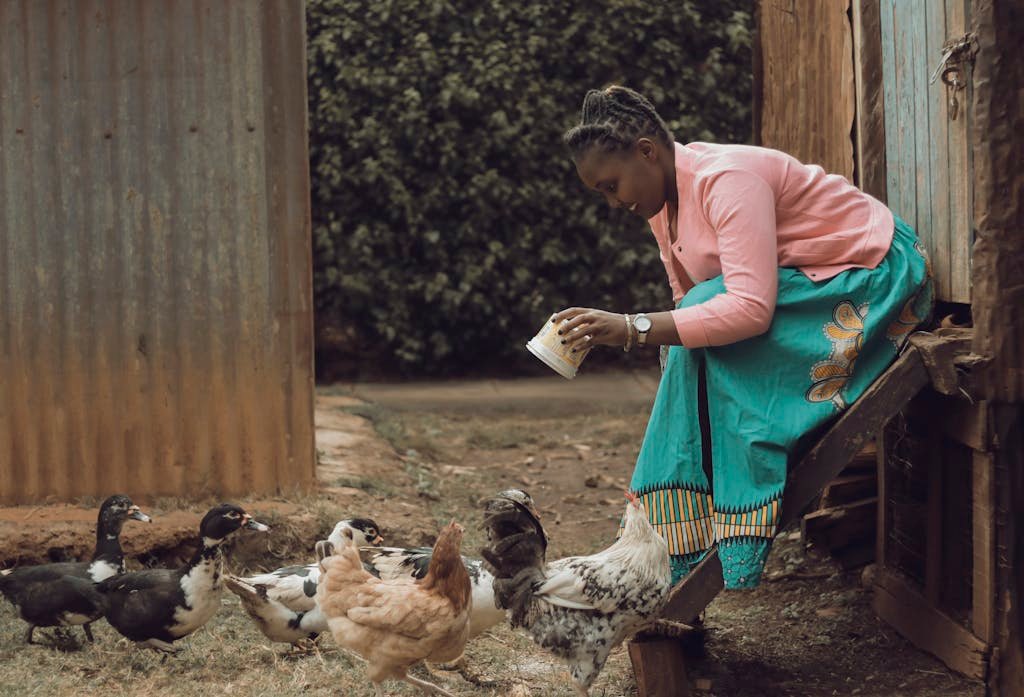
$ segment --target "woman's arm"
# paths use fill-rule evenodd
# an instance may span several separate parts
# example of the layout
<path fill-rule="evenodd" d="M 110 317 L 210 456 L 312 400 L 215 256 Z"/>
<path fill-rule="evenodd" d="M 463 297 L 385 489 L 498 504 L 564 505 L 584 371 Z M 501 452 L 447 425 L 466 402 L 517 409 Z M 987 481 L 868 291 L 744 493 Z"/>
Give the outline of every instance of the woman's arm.
<path fill-rule="evenodd" d="M 565 343 L 575 351 L 593 345 L 625 346 L 627 339 L 627 324 L 625 315 L 596 309 L 575 307 L 563 310 L 554 316 L 553 321 L 558 325 L 564 320 L 569 320 L 566 325 L 558 329 Z M 653 323 L 647 338 L 647 345 L 676 345 L 681 344 L 675 323 L 671 312 L 657 312 L 647 314 Z M 634 345 L 636 334 L 634 329 Z"/>
<path fill-rule="evenodd" d="M 778 264 L 774 193 L 764 180 L 750 172 L 733 170 L 720 173 L 702 182 L 700 194 L 704 212 L 716 233 L 725 291 L 704 302 L 671 311 L 648 314 L 653 323 L 646 343 L 653 345 L 682 345 L 691 348 L 729 344 L 764 333 L 769 328 L 777 300 Z M 626 340 L 626 321 L 624 315 L 588 308 L 570 308 L 557 313 L 555 321 L 570 320 L 561 330 L 567 344 L 578 350 L 588 345 L 624 345 Z"/>

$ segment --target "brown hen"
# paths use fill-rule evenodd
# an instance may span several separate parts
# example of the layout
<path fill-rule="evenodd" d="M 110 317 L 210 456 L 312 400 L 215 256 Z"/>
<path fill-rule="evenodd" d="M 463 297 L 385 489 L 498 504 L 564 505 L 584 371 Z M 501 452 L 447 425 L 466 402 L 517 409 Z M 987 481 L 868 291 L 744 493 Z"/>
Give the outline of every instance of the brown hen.
<path fill-rule="evenodd" d="M 452 697 L 448 692 L 433 684 L 407 675 L 408 669 L 416 663 L 425 660 L 436 663 L 457 660 L 462 654 L 468 637 L 471 606 L 471 581 L 460 555 L 463 527 L 453 521 L 442 530 L 435 544 L 427 573 L 422 579 L 402 578 L 382 580 L 365 571 L 356 546 L 349 537 L 342 547 L 320 561 L 322 575 L 317 589 L 316 600 L 337 643 L 361 656 L 368 662 L 367 676 L 374 685 L 378 695 L 382 695 L 381 683 L 386 680 L 402 680 L 435 694 Z"/>

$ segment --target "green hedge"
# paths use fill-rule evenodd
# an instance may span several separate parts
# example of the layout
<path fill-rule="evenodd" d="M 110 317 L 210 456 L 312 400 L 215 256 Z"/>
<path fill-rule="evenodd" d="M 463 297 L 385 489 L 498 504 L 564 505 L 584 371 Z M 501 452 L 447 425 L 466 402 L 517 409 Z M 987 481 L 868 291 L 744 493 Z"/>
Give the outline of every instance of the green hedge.
<path fill-rule="evenodd" d="M 752 0 L 682 0 L 663 4 L 628 0 L 544 1 L 312 0 L 308 3 L 309 96 L 318 374 L 322 377 L 380 374 L 430 375 L 543 369 L 522 348 L 550 312 L 575 303 L 619 311 L 664 308 L 670 303 L 668 284 L 646 225 L 625 213 L 612 210 L 580 184 L 559 137 L 575 120 L 586 89 L 624 83 L 648 95 L 680 140 L 749 141 L 750 129 L 750 41 Z"/>

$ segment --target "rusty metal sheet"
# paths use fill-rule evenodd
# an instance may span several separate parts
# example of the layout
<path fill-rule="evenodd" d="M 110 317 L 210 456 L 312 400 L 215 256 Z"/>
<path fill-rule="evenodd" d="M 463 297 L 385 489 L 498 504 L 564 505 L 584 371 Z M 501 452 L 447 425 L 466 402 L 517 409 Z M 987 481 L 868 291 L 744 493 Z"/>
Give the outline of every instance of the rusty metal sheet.
<path fill-rule="evenodd" d="M 0 306 L 0 501 L 7 503 L 126 493 L 134 497 L 236 495 L 308 488 L 314 482 L 311 262 L 306 107 L 304 4 L 299 0 L 265 2 L 100 0 L 5 0 L 0 5 Z"/>
<path fill-rule="evenodd" d="M 761 78 L 760 141 L 762 145 L 786 151 L 806 163 L 821 165 L 826 171 L 842 175 L 853 181 L 853 142 L 851 136 L 854 121 L 855 95 L 853 64 L 852 31 L 848 15 L 850 0 L 774 0 L 758 2 L 758 22 Z"/>

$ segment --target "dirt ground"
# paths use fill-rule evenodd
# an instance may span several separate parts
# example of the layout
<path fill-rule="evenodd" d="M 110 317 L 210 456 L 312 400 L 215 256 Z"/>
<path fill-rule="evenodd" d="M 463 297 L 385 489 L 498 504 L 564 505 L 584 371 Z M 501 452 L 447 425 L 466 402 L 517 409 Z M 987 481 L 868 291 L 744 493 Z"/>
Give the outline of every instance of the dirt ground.
<path fill-rule="evenodd" d="M 507 487 L 525 488 L 535 497 L 552 540 L 551 557 L 597 551 L 612 540 L 624 502 L 622 494 L 639 446 L 656 383 L 656 373 L 583 376 L 570 383 L 558 378 L 429 385 L 340 385 L 318 390 L 317 421 L 320 490 L 301 500 L 252 500 L 239 503 L 274 529 L 269 535 L 247 534 L 228 552 L 230 570 L 266 569 L 312 558 L 311 547 L 342 516 L 368 516 L 379 522 L 388 545 L 430 544 L 439 526 L 454 518 L 467 525 L 466 553 L 476 555 L 483 538 L 476 525 L 481 498 Z M 784 533 L 777 541 L 760 589 L 722 593 L 706 612 L 704 649 L 686 668 L 703 694 L 724 696 L 829 695 L 982 696 L 985 688 L 948 671 L 940 662 L 914 648 L 874 616 L 859 571 L 844 573 L 802 546 L 797 533 Z M 212 695 L 372 695 L 360 668 L 323 636 L 316 651 L 296 655 L 269 643 L 243 615 L 234 596 L 225 593 L 222 609 L 205 628 L 180 643 L 186 649 L 165 661 L 130 645 L 105 624 L 96 623 L 96 644 L 81 644 L 79 631 L 52 633 L 53 646 L 24 646 L 23 625 L 6 603 L 0 610 L 0 695 Z M 501 626 L 472 642 L 466 650 L 473 682 L 455 672 L 436 678 L 456 695 L 575 695 L 563 666 L 521 635 Z M 0 509 L 0 562 L 2 566 L 85 556 L 92 550 L 95 500 L 78 505 Z M 202 511 L 212 502 L 145 501 L 154 524 L 127 523 L 122 540 L 132 566 L 179 563 L 188 553 Z M 637 694 L 624 648 L 616 650 L 591 692 L 597 697 L 625 697 Z M 410 687 L 389 683 L 389 694 L 415 695 Z"/>

